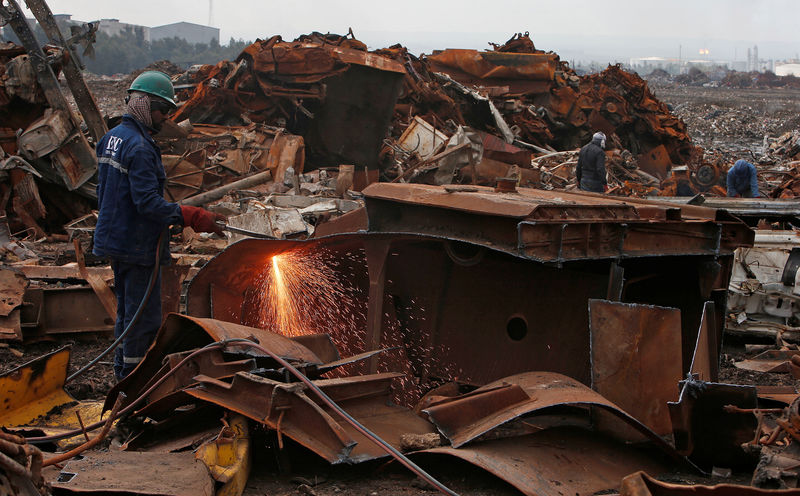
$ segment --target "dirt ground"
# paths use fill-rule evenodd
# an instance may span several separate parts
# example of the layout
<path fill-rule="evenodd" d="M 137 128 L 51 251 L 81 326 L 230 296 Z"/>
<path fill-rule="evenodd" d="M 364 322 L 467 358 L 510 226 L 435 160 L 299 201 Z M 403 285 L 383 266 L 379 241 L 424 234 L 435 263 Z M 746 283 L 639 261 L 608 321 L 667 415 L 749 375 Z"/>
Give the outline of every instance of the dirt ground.
<path fill-rule="evenodd" d="M 751 89 L 709 88 L 693 86 L 681 86 L 651 82 L 651 87 L 658 98 L 672 106 L 673 112 L 685 122 L 693 142 L 709 151 L 729 154 L 733 157 L 753 160 L 761 151 L 765 137 L 776 138 L 787 132 L 800 127 L 800 91 L 782 88 L 770 89 Z"/>

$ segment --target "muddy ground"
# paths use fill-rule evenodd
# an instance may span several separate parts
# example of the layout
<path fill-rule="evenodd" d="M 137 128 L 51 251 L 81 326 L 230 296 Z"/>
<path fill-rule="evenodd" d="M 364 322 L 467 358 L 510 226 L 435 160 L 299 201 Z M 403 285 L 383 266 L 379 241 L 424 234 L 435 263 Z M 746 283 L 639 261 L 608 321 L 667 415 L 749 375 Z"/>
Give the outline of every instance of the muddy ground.
<path fill-rule="evenodd" d="M 691 135 L 697 144 L 735 159 L 758 157 L 766 135 L 775 138 L 787 131 L 800 127 L 800 90 L 736 90 L 720 88 L 682 87 L 671 85 L 657 85 L 653 88 L 657 96 L 672 106 L 676 114 L 686 121 Z M 346 494 L 371 496 L 376 495 L 396 496 L 435 494 L 431 488 L 424 487 L 404 469 L 396 464 L 371 463 L 350 467 L 332 467 L 307 456 L 301 466 L 296 459 L 292 467 L 270 458 L 267 451 L 259 449 L 245 495 L 272 495 L 273 496 L 304 494 L 324 496 Z M 58 340 L 27 345 L 10 344 L 0 347 L 0 372 L 5 372 L 36 357 L 67 345 L 72 345 L 71 373 L 101 353 L 112 341 L 110 336 L 69 336 Z M 450 486 L 462 495 L 485 496 L 503 496 L 517 493 L 513 488 L 468 464 L 449 460 L 443 461 L 432 460 L 428 467 Z M 99 362 L 95 368 L 66 386 L 67 391 L 77 399 L 102 399 L 114 382 L 110 356 Z M 727 382 L 764 385 L 797 385 L 795 381 L 787 374 L 760 374 L 734 369 L 732 362 L 746 357 L 742 353 L 734 355 L 724 355 L 721 361 L 721 379 Z M 117 98 L 124 96 L 124 83 L 99 79 L 96 83 L 101 106 L 107 110 L 121 108 Z M 678 474 L 671 474 L 672 480 L 683 480 Z M 747 474 L 743 474 L 741 482 L 747 483 Z"/>

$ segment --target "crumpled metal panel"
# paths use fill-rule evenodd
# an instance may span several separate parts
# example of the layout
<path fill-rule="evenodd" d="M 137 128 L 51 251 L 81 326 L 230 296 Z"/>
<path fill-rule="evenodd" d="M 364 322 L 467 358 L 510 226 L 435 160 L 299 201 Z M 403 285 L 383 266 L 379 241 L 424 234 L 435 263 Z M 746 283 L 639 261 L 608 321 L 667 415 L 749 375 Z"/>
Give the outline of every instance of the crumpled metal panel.
<path fill-rule="evenodd" d="M 444 73 L 443 68 L 456 69 L 477 79 L 514 79 L 552 81 L 554 78 L 558 57 L 555 53 L 521 53 L 480 51 L 468 49 L 447 49 L 429 56 L 428 60 L 432 62 L 434 70 Z"/>
<path fill-rule="evenodd" d="M 562 427 L 549 429 L 531 435 L 486 441 L 459 448 L 441 447 L 425 450 L 418 453 L 445 455 L 460 458 L 489 472 L 510 484 L 527 496 L 559 496 L 570 495 L 587 496 L 619 487 L 621 478 L 639 469 L 658 474 L 668 470 L 668 466 L 650 454 L 593 432 L 574 427 Z"/>
<path fill-rule="evenodd" d="M 678 451 L 704 467 L 747 465 L 748 458 L 741 449 L 741 444 L 752 440 L 756 422 L 752 416 L 725 413 L 722 408 L 728 404 L 747 409 L 756 407 L 758 395 L 757 387 L 709 382 L 718 379 L 718 341 L 715 335 L 715 303 L 705 302 L 688 374 L 689 379 L 681 381 L 681 389 L 678 401 L 668 403 L 673 432 L 674 445 Z"/>
<path fill-rule="evenodd" d="M 221 349 L 212 351 L 198 355 L 173 372 L 165 381 L 150 393 L 142 406 L 137 410 L 136 414 L 148 416 L 155 418 L 170 414 L 172 409 L 186 402 L 187 396 L 182 390 L 187 387 L 196 383 L 195 376 L 202 375 L 222 379 L 229 378 L 242 371 L 248 372 L 256 369 L 256 359 L 250 359 L 226 361 Z M 179 364 L 191 352 L 187 351 L 169 355 L 164 358 L 164 366 L 151 379 L 143 388 L 147 389 Z"/>
<path fill-rule="evenodd" d="M 719 484 L 711 486 L 695 484 L 688 485 L 663 482 L 656 479 L 644 472 L 638 472 L 627 476 L 622 480 L 619 490 L 620 496 L 679 496 L 684 495 L 703 496 L 800 496 L 800 489 L 764 489 L 736 484 Z"/>
<path fill-rule="evenodd" d="M 316 453 L 331 463 L 357 462 L 387 456 L 386 452 L 364 437 L 322 404 L 313 393 L 306 393 L 306 387 L 298 383 L 282 383 L 247 373 L 237 373 L 230 384 L 203 376 L 197 377 L 199 385 L 185 390 L 189 395 L 230 409 L 266 425 L 280 435 L 285 435 Z M 361 423 L 398 448 L 401 435 L 408 433 L 421 434 L 433 432 L 432 426 L 407 409 L 389 404 L 390 381 L 403 375 L 396 372 L 334 379 L 318 380 L 314 383 Z"/>
<path fill-rule="evenodd" d="M 145 357 L 131 374 L 112 388 L 107 397 L 104 406 L 104 411 L 111 408 L 119 392 L 124 392 L 130 397 L 137 397 L 151 380 L 162 368 L 162 359 L 170 354 L 190 350 L 201 347 L 216 341 L 235 338 L 255 339 L 264 347 L 285 358 L 299 363 L 322 364 L 321 360 L 312 352 L 295 341 L 275 333 L 238 324 L 211 319 L 191 317 L 172 313 L 166 319 Z M 253 355 L 260 355 L 256 351 Z"/>
<path fill-rule="evenodd" d="M 673 430 L 666 402 L 677 400 L 678 391 L 675 385 L 683 378 L 681 338 L 681 313 L 679 309 L 589 299 L 592 376 L 592 388 L 603 396 L 621 407 L 629 414 L 661 436 L 669 435 Z"/>
<path fill-rule="evenodd" d="M 459 448 L 482 435 L 516 418 L 553 406 L 592 406 L 609 412 L 646 437 L 666 452 L 679 458 L 672 448 L 645 425 L 596 392 L 575 380 L 560 374 L 549 372 L 529 372 L 501 379 L 462 396 L 435 401 L 422 409 L 454 448 Z"/>
<path fill-rule="evenodd" d="M 687 380 L 682 382 L 681 394 L 678 402 L 669 404 L 670 413 L 674 430 L 673 435 L 676 449 L 687 456 L 694 462 L 706 469 L 717 466 L 747 469 L 752 467 L 752 459 L 742 451 L 741 445 L 752 440 L 757 422 L 752 415 L 725 413 L 723 407 L 730 405 L 745 409 L 757 408 L 757 389 L 753 386 L 726 384 Z"/>
<path fill-rule="evenodd" d="M 390 59 L 361 50 L 328 44 L 297 42 L 283 42 L 279 36 L 274 36 L 266 40 L 259 40 L 245 48 L 237 60 L 247 59 L 252 61 L 254 72 L 268 76 L 282 78 L 291 77 L 295 83 L 315 83 L 325 78 L 346 71 L 350 63 L 382 70 L 406 74 L 402 65 Z"/>

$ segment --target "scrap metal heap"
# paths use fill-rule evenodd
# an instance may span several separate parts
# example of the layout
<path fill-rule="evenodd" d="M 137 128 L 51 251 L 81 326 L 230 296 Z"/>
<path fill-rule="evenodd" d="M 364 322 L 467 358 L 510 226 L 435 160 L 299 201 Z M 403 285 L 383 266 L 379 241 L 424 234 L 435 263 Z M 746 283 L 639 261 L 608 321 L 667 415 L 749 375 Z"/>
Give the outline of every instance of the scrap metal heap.
<path fill-rule="evenodd" d="M 66 464 L 51 487 L 78 493 L 101 489 L 92 473 L 101 464 L 162 463 L 192 471 L 200 459 L 209 467 L 208 477 L 194 476 L 198 491 L 242 491 L 251 465 L 254 432 L 270 432 L 268 445 L 281 452 L 296 444 L 332 464 L 361 463 L 390 456 L 390 447 L 427 466 L 432 455 L 460 458 L 504 480 L 526 495 L 559 490 L 583 495 L 620 487 L 622 478 L 639 470 L 655 475 L 681 471 L 707 471 L 716 466 L 746 468 L 755 456 L 739 446 L 753 436 L 755 417 L 724 412 L 723 405 L 756 409 L 759 394 L 755 387 L 716 383 L 727 285 L 736 247 L 752 245 L 752 230 L 722 210 L 575 193 L 510 188 L 502 192 L 479 186 L 374 184 L 365 189 L 368 230 L 332 235 L 307 241 L 247 239 L 232 245 L 205 265 L 192 280 L 187 297 L 187 315 L 170 314 L 142 363 L 108 395 L 103 409 L 112 411 L 121 397 L 119 430 L 125 433 L 124 452 L 83 452 L 83 458 Z M 0 377 L 0 391 L 59 390 L 66 376 L 66 360 L 53 356 Z M 50 419 L 20 399 L 1 411 L 16 424 L 48 430 Z M 174 494 L 161 480 L 114 478 L 117 490 L 154 485 L 164 494 Z M 199 446 L 197 456 L 186 456 L 186 448 Z M 374 434 L 389 447 L 375 445 Z M 78 427 L 62 436 L 82 434 Z M 36 375 L 33 370 L 62 371 Z"/>
<path fill-rule="evenodd" d="M 442 457 L 459 458 L 500 478 L 524 494 L 591 494 L 612 489 L 629 496 L 681 491 L 649 477 L 688 471 L 701 474 L 722 468 L 753 472 L 754 487 L 798 487 L 798 391 L 723 383 L 718 379 L 723 329 L 748 333 L 747 314 L 792 318 L 798 255 L 785 249 L 785 260 L 752 251 L 754 232 L 727 209 L 564 191 L 572 185 L 577 150 L 597 129 L 607 133 L 610 182 L 618 195 L 721 193 L 725 166 L 693 146 L 684 126 L 638 77 L 614 66 L 591 76 L 578 76 L 555 54 L 536 50 L 526 32 L 489 51 L 448 49 L 417 59 L 399 45 L 371 52 L 350 33 L 346 36 L 312 34 L 287 43 L 277 36 L 249 45 L 236 60 L 193 68 L 175 79 L 182 104 L 156 139 L 164 152 L 168 199 L 189 204 L 217 203 L 232 227 L 276 238 L 219 240 L 220 255 L 189 259 L 163 274 L 165 309 L 178 310 L 182 281 L 190 279 L 184 312 L 167 315 L 152 347 L 135 371 L 111 390 L 104 402 L 76 402 L 64 391 L 71 349 L 64 348 L 0 375 L 0 487 L 22 495 L 55 493 L 242 494 L 259 449 L 337 464 L 357 464 L 391 457 L 442 490 L 418 465 Z M 0 46 L 0 143 L 8 181 L 0 182 L 1 197 L 12 203 L 11 230 L 21 227 L 44 237 L 54 224 L 38 191 L 57 184 L 90 200 L 94 164 L 90 145 L 104 128 L 61 39 L 49 58 L 61 63 L 88 131 L 54 91 L 60 67 L 31 63 L 30 53 L 46 57 L 28 36 L 14 0 L 0 12 L 21 32 L 25 48 Z M 28 263 L 0 270 L 0 339 L 47 339 L 58 333 L 109 331 L 116 313 L 108 268 L 87 267 L 80 240 L 74 241 L 74 266 L 46 267 Z M 776 368 L 800 375 L 800 358 L 789 347 L 739 367 Z M 30 282 L 82 278 L 89 286 L 50 289 Z M 94 214 L 87 214 L 65 227 L 71 234 L 91 232 Z M 92 450 L 113 428 L 121 449 Z M 797 330 L 773 320 L 770 337 L 783 340 Z M 24 259 L 29 255 L 0 232 L 5 249 Z M 30 0 L 41 23 L 50 25 L 39 1 Z M 784 264 L 783 288 L 778 289 L 774 268 Z M 787 138 L 780 149 L 794 155 L 793 139 Z M 210 242 L 186 232 L 186 244 Z M 768 490 L 716 487 L 708 492 Z"/>
<path fill-rule="evenodd" d="M 493 51 L 460 50 L 448 49 L 427 57 L 433 71 L 443 72 L 463 84 L 477 86 L 489 95 L 511 125 L 519 127 L 519 139 L 544 147 L 552 146 L 560 150 L 572 149 L 585 145 L 595 131 L 604 131 L 615 146 L 630 150 L 635 155 L 642 155 L 661 145 L 665 147 L 673 164 L 685 164 L 690 157 L 692 146 L 684 124 L 670 113 L 665 104 L 656 99 L 643 79 L 616 66 L 610 66 L 601 73 L 580 77 L 555 53 L 536 50 L 528 34 L 515 36 L 502 46 L 495 46 Z"/>
<path fill-rule="evenodd" d="M 613 65 L 598 75 L 578 76 L 555 54 L 536 50 L 528 34 L 519 34 L 489 51 L 447 49 L 419 59 L 399 45 L 371 52 L 350 33 L 345 36 L 313 33 L 286 43 L 278 35 L 249 45 L 236 60 L 195 67 L 174 79 L 181 104 L 176 116 L 156 138 L 165 155 L 168 199 L 193 204 L 209 203 L 238 190 L 342 197 L 349 187 L 356 191 L 377 180 L 439 184 L 463 183 L 493 185 L 498 177 L 516 177 L 520 186 L 559 188 L 574 186 L 575 149 L 586 142 L 594 130 L 604 130 L 614 148 L 608 152 L 612 195 L 719 193 L 724 174 L 722 164 L 704 164 L 701 151 L 692 146 L 683 123 L 653 96 L 642 79 Z M 64 232 L 63 225 L 89 214 L 93 203 L 96 163 L 91 146 L 107 128 L 70 55 L 57 30 L 52 31 L 49 64 L 37 71 L 28 58 L 42 50 L 22 33 L 26 47 L 4 46 L 0 114 L 4 116 L 0 138 L 10 181 L 1 183 L 13 196 L 8 220 L 12 232 L 30 231 L 33 239 Z M 66 103 L 57 81 L 62 66 L 79 114 Z M 340 183 L 325 187 L 327 178 L 335 179 L 344 163 L 346 172 Z M 5 15 L 9 20 L 18 18 L 12 8 Z M 224 213 L 247 213 L 245 206 Z M 321 177 L 306 175 L 321 169 Z M 333 217 L 345 211 L 333 209 Z"/>
<path fill-rule="evenodd" d="M 354 163 L 358 172 L 380 170 L 386 179 L 444 184 L 459 182 L 492 185 L 497 176 L 516 175 L 528 186 L 541 185 L 539 169 L 531 164 L 531 150 L 542 152 L 580 148 L 599 129 L 606 133 L 613 148 L 627 151 L 634 159 L 627 164 L 651 176 L 655 183 L 668 178 L 670 167 L 689 163 L 703 152 L 693 147 L 684 124 L 653 96 L 644 80 L 613 65 L 596 75 L 579 76 L 554 53 L 536 50 L 528 34 L 517 34 L 508 42 L 489 51 L 449 49 L 418 59 L 400 45 L 371 52 L 352 36 L 323 35 L 316 33 L 286 43 L 278 35 L 247 47 L 235 61 L 190 69 L 178 82 L 195 89 L 184 95 L 185 102 L 173 120 L 196 123 L 238 125 L 254 122 L 283 127 L 305 139 L 309 161 L 315 167 Z M 468 142 L 472 151 L 451 149 Z M 635 172 L 629 179 L 642 180 Z"/>

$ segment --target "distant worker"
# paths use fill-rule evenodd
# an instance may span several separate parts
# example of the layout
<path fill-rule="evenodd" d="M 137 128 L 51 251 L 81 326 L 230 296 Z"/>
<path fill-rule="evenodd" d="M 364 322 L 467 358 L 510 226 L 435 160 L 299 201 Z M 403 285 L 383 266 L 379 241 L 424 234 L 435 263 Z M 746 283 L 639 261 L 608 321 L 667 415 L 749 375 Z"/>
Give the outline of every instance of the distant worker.
<path fill-rule="evenodd" d="M 576 169 L 576 176 L 580 190 L 602 193 L 606 190 L 607 180 L 605 165 L 605 151 L 606 137 L 604 133 L 600 132 L 595 132 L 590 143 L 581 148 Z"/>
<path fill-rule="evenodd" d="M 734 166 L 730 168 L 727 174 L 727 197 L 733 197 L 752 198 L 759 197 L 757 174 L 755 166 L 746 160 L 740 159 L 735 162 Z"/>
<path fill-rule="evenodd" d="M 175 109 L 174 90 L 168 75 L 155 71 L 147 71 L 136 77 L 128 90 L 127 111 L 119 125 L 109 131 L 99 142 L 96 149 L 99 164 L 97 192 L 99 211 L 94 237 L 94 254 L 111 258 L 117 304 L 115 338 L 119 336 L 129 325 L 138 308 L 142 304 L 152 274 L 156 277 L 152 291 L 138 319 L 117 349 L 114 359 L 114 374 L 119 381 L 129 374 L 143 358 L 161 324 L 160 265 L 171 260 L 168 245 L 168 225 L 191 226 L 195 231 L 223 233 L 214 221 L 222 217 L 197 207 L 180 206 L 166 201 L 163 196 L 166 177 L 160 151 L 152 138 Z M 159 261 L 155 258 L 160 238 L 162 242 Z"/>

